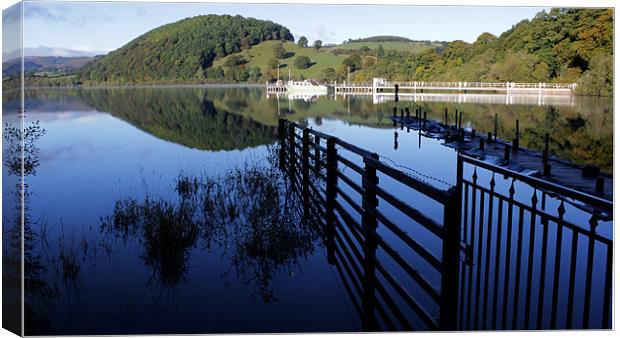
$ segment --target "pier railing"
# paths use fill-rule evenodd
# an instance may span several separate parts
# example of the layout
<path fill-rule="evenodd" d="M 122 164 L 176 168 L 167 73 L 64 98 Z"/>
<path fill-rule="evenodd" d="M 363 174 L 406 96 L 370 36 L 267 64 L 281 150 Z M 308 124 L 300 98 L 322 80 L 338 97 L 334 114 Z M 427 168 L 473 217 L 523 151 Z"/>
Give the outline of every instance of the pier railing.
<path fill-rule="evenodd" d="M 395 330 L 555 329 L 578 328 L 610 328 L 613 254 L 611 202 L 467 156 L 457 154 L 456 185 L 446 190 L 440 189 L 380 160 L 378 155 L 334 137 L 286 120 L 279 120 L 280 167 L 288 174 L 291 183 L 302 197 L 305 213 L 319 224 L 330 264 L 334 265 L 353 306 L 358 313 L 364 331 Z"/>
<path fill-rule="evenodd" d="M 438 329 L 453 330 L 457 328 L 456 303 L 460 254 L 460 206 L 458 189 L 442 190 L 419 180 L 381 162 L 377 154 L 362 149 L 339 139 L 285 120 L 280 120 L 280 167 L 286 171 L 304 199 L 304 208 L 322 224 L 329 262 L 335 265 L 355 308 L 360 315 L 364 331 L 387 330 L 434 330 Z M 440 220 L 436 220 L 424 211 L 407 203 L 383 187 L 379 180 L 394 181 L 409 194 L 417 194 L 442 208 Z M 440 249 L 434 251 L 420 242 L 420 237 L 435 241 Z M 383 207 L 398 209 L 399 219 L 383 211 Z M 322 185 L 310 184 L 310 175 L 319 178 Z"/>
<path fill-rule="evenodd" d="M 613 243 L 612 202 L 540 179 L 522 174 L 467 156 L 459 155 L 457 165 L 464 168 L 462 180 L 463 227 L 462 240 L 467 253 L 460 275 L 459 326 L 462 330 L 492 329 L 532 329 L 610 328 L 611 318 Z"/>

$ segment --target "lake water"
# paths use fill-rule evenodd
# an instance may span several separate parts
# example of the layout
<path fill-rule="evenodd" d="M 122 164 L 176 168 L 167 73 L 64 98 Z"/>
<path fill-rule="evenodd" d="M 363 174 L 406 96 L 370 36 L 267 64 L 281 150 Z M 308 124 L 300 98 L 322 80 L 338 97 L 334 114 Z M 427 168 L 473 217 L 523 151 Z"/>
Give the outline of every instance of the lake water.
<path fill-rule="evenodd" d="M 456 152 L 439 141 L 399 129 L 398 146 L 394 144 L 394 129 L 389 119 L 395 102 L 362 97 L 310 97 L 295 99 L 267 95 L 262 88 L 184 88 L 27 89 L 25 124 L 33 132 L 26 136 L 26 211 L 26 286 L 26 334 L 98 334 L 362 331 L 363 325 L 335 267 L 328 263 L 326 248 L 317 230 L 303 218 L 299 200 L 288 193 L 283 175 L 277 169 L 277 119 L 287 118 L 380 154 L 382 160 L 439 189 L 447 189 L 456 183 Z M 499 118 L 499 138 L 512 139 L 515 119 L 520 119 L 521 146 L 542 150 L 545 132 L 551 134 L 551 154 L 574 162 L 596 164 L 610 174 L 613 163 L 613 112 L 611 99 L 573 97 L 569 99 L 462 95 L 421 96 L 416 102 L 401 100 L 398 108 L 422 106 L 432 119 L 443 120 L 446 106 L 452 120 L 455 109 L 464 112 L 463 125 L 484 132 L 493 130 L 496 112 Z M 3 155 L 3 224 L 6 248 L 16 247 L 8 235 L 19 221 L 17 177 L 10 165 L 12 147 L 6 128 L 19 123 L 16 96 L 4 93 L 3 101 L 5 132 Z M 429 202 L 420 202 L 429 217 L 441 220 L 442 209 Z M 422 265 L 418 267 L 433 284 L 441 278 Z M 440 246 L 428 237 L 425 246 L 439 257 Z M 395 188 L 396 195 L 415 204 L 417 197 Z M 612 234 L 609 221 L 599 231 Z M 430 307 L 429 316 L 438 318 L 437 308 Z M 423 323 L 412 329 L 429 329 Z M 385 211 L 399 220 L 397 212 Z M 416 258 L 404 256 L 415 265 Z"/>

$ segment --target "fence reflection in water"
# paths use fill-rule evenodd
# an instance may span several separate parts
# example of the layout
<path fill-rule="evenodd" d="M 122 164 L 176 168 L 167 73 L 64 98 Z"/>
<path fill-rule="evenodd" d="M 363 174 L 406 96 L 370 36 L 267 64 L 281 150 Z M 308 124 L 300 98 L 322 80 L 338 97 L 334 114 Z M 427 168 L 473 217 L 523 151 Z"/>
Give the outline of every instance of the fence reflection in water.
<path fill-rule="evenodd" d="M 596 225 L 611 209 L 611 203 L 597 199 L 597 209 L 577 212 L 566 200 L 548 196 L 549 186 L 538 187 L 536 181 L 516 179 L 521 176 L 504 170 L 500 174 L 512 180 L 508 194 L 502 194 L 496 188 L 495 166 L 460 155 L 456 167 L 457 185 L 444 191 L 381 162 L 379 156 L 334 137 L 284 120 L 279 120 L 280 166 L 289 173 L 293 185 L 303 197 L 306 214 L 321 225 L 329 262 L 335 266 L 354 307 L 359 314 L 363 331 L 386 330 L 438 330 L 586 328 L 610 328 L 612 240 L 596 232 Z M 408 189 L 405 195 L 415 194 L 415 207 L 381 187 L 389 180 Z M 569 222 L 580 214 L 590 214 L 588 227 L 581 227 Z M 432 203 L 443 209 L 439 221 L 427 210 Z M 489 187 L 477 182 L 484 170 L 490 171 Z M 525 191 L 533 193 L 530 206 L 514 196 L 522 196 Z M 558 214 L 549 213 L 554 204 Z M 562 247 L 554 246 L 558 237 Z M 593 294 L 592 290 L 602 290 L 602 294 Z M 585 284 L 583 288 L 576 288 L 577 283 Z M 517 185 L 522 192 L 514 192 Z"/>

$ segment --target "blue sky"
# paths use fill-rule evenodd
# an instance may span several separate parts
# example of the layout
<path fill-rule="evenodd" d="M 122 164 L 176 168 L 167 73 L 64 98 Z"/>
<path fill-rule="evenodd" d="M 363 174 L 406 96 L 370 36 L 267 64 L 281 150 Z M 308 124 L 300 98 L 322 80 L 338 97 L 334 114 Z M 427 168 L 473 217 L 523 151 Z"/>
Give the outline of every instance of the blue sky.
<path fill-rule="evenodd" d="M 24 6 L 24 46 L 32 48 L 43 46 L 89 51 L 109 51 L 120 47 L 131 40 L 153 28 L 188 17 L 204 14 L 236 14 L 274 21 L 288 27 L 296 38 L 304 34 L 311 41 L 319 38 L 325 43 L 339 43 L 347 39 L 377 35 L 397 35 L 419 40 L 463 40 L 471 42 L 481 33 L 486 31 L 498 35 L 522 19 L 531 18 L 544 7 L 485 7 L 439 6 L 315 5 L 224 4 L 204 3 L 79 3 L 27 2 Z"/>

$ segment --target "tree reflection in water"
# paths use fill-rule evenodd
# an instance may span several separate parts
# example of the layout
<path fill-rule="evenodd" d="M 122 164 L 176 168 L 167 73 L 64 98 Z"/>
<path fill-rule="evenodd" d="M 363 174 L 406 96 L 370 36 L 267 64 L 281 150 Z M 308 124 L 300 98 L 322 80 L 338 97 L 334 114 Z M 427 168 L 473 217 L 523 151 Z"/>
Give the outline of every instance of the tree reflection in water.
<path fill-rule="evenodd" d="M 301 261 L 313 253 L 318 235 L 303 218 L 303 212 L 281 173 L 274 164 L 274 152 L 270 151 L 269 160 L 264 164 L 245 164 L 222 175 L 207 177 L 179 175 L 175 183 L 175 200 L 156 199 L 148 195 L 141 201 L 131 198 L 117 201 L 112 214 L 101 219 L 101 231 L 123 239 L 136 238 L 143 244 L 143 263 L 152 268 L 153 273 L 148 283 L 155 281 L 167 288 L 175 286 L 186 279 L 189 267 L 188 263 L 190 251 L 200 244 L 205 250 L 211 250 L 216 244 L 230 258 L 233 271 L 245 285 L 255 285 L 255 292 L 265 304 L 277 302 L 273 284 L 274 277 L 284 271 L 291 275 L 301 269 Z M 227 279 L 230 273 L 225 273 Z"/>
<path fill-rule="evenodd" d="M 10 215 L 3 216 L 4 245 L 3 250 L 3 282 L 4 294 L 21 294 L 22 262 L 22 229 L 23 231 L 23 252 L 24 304 L 25 334 L 29 335 L 51 331 L 52 325 L 49 316 L 50 311 L 43 309 L 52 307 L 52 302 L 59 294 L 58 288 L 47 281 L 45 277 L 48 272 L 46 265 L 38 250 L 39 235 L 33 231 L 37 223 L 31 216 L 30 202 L 32 193 L 27 182 L 27 178 L 36 174 L 39 163 L 39 149 L 37 145 L 38 139 L 46 134 L 46 129 L 42 128 L 38 120 L 22 128 L 9 123 L 4 123 L 3 136 L 5 141 L 4 158 L 4 165 L 7 170 L 8 176 L 14 176 L 18 178 L 17 183 L 13 186 L 4 189 L 12 189 L 9 194 L 13 200 L 10 204 L 15 206 Z M 21 299 L 6 299 L 5 302 L 21 302 Z M 11 308 L 12 312 L 22 306 L 16 305 Z"/>

